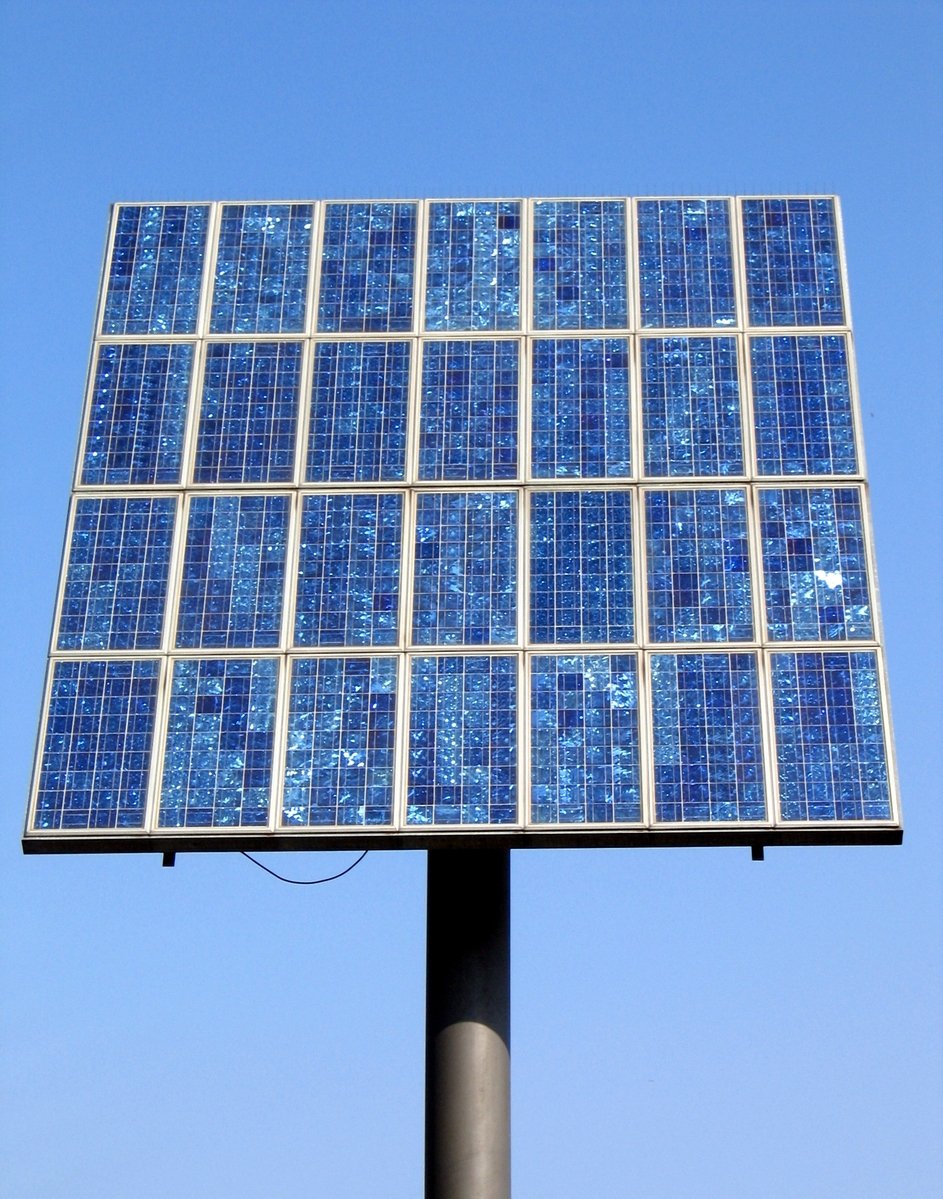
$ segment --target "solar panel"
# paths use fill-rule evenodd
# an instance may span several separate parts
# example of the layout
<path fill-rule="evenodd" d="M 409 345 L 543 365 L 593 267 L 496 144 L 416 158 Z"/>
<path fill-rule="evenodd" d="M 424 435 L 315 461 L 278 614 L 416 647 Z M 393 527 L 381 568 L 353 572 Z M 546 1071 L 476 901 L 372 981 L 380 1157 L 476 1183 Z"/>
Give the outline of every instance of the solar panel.
<path fill-rule="evenodd" d="M 735 337 L 696 337 L 641 338 L 641 400 L 646 474 L 653 477 L 744 475 L 744 460 L 738 344 Z"/>
<path fill-rule="evenodd" d="M 24 843 L 31 852 L 269 847 L 466 844 L 477 837 L 514 845 L 895 842 L 901 835 L 838 205 L 834 197 L 579 198 L 119 205 L 113 210 Z"/>
<path fill-rule="evenodd" d="M 619 201 L 547 201 L 534 203 L 533 288 L 534 326 L 539 329 L 590 329 L 623 328 L 627 326 L 627 248 L 624 204 Z"/>
<path fill-rule="evenodd" d="M 60 650 L 131 650 L 160 648 L 177 503 L 173 497 L 80 497 L 75 502 L 56 646 Z"/>
<path fill-rule="evenodd" d="M 507 330 L 520 328 L 521 239 L 521 204 L 517 201 L 479 201 L 432 202 L 428 208 L 428 235 L 425 289 L 425 329 L 431 331 Z"/>
<path fill-rule="evenodd" d="M 306 483 L 405 481 L 410 382 L 411 344 L 407 341 L 363 341 L 357 342 L 319 342 L 314 345 L 305 479 Z"/>
<path fill-rule="evenodd" d="M 103 296 L 102 333 L 134 336 L 154 334 L 196 334 L 207 240 L 210 207 L 206 205 L 155 205 L 123 205 L 116 212 L 107 284 Z"/>
<path fill-rule="evenodd" d="M 381 332 L 410 331 L 413 327 L 417 208 L 415 204 L 359 203 L 330 203 L 325 205 L 321 243 L 318 330 L 325 332 Z"/>
<path fill-rule="evenodd" d="M 734 263 L 731 208 L 728 199 L 640 199 L 636 208 L 639 265 L 641 328 L 657 328 L 734 326 L 737 322 L 736 276 Z"/>
<path fill-rule="evenodd" d="M 631 478 L 631 374 L 628 338 L 536 338 L 531 344 L 532 373 L 530 415 L 532 446 L 531 470 L 534 478 Z"/>
<path fill-rule="evenodd" d="M 600 644 L 634 642 L 633 546 L 631 492 L 616 489 L 602 490 L 571 489 L 562 491 L 542 490 L 530 494 L 530 575 L 529 579 L 530 641 L 537 643 Z"/>
<path fill-rule="evenodd" d="M 168 484 L 180 482 L 183 450 L 195 348 L 193 343 L 178 342 L 170 344 L 102 343 L 98 348 L 83 451 L 82 483 L 89 486 L 103 485 Z"/>
<path fill-rule="evenodd" d="M 210 328 L 214 334 L 301 332 L 305 324 L 312 212 L 312 206 L 304 204 L 224 204 L 220 214 Z"/>

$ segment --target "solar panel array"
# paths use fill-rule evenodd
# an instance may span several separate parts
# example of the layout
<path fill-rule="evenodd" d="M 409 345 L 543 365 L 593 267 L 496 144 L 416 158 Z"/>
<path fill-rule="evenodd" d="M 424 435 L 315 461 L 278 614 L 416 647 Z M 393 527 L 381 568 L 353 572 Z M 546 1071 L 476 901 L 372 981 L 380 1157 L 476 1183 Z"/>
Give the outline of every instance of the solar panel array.
<path fill-rule="evenodd" d="M 25 842 L 30 850 L 432 843 L 484 834 L 532 844 L 898 840 L 900 835 L 839 214 L 832 196 L 118 205 L 112 215 Z"/>

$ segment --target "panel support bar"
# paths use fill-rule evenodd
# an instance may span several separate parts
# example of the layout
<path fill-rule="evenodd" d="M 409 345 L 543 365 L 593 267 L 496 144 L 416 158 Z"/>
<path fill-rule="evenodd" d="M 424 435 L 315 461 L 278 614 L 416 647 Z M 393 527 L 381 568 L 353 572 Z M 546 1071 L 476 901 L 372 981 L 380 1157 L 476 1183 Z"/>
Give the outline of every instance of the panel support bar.
<path fill-rule="evenodd" d="M 477 848 L 468 850 L 434 849 L 427 854 L 426 1099 L 425 1199 L 510 1199 L 510 850 Z"/>

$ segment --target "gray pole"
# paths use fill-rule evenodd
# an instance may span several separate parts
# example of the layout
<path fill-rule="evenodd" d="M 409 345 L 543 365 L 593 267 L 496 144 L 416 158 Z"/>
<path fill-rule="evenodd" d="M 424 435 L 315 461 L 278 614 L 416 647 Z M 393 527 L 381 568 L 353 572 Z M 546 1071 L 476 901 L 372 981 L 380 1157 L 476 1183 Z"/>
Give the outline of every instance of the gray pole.
<path fill-rule="evenodd" d="M 427 856 L 426 1100 L 425 1199 L 510 1199 L 510 850 L 482 848 L 466 850 L 430 850 Z"/>

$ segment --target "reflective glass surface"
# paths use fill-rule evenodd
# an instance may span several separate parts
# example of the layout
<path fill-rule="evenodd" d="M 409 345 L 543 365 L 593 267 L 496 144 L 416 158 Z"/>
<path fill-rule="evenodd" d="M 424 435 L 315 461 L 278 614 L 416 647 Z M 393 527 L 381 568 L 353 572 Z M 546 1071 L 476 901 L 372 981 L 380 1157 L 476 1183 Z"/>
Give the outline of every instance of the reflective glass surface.
<path fill-rule="evenodd" d="M 844 335 L 756 337 L 749 339 L 758 473 L 762 475 L 797 475 L 854 474 L 858 469 L 848 365 L 848 349 Z"/>
<path fill-rule="evenodd" d="M 417 208 L 412 203 L 332 203 L 325 206 L 324 228 L 317 330 L 325 332 L 398 332 L 411 330 L 413 322 Z"/>
<path fill-rule="evenodd" d="M 766 814 L 762 758 L 762 735 L 756 655 L 749 653 L 655 653 L 650 659 L 654 749 L 655 813 L 658 821 L 718 821 L 763 820 Z"/>
<path fill-rule="evenodd" d="M 778 653 L 771 655 L 781 814 L 785 821 L 888 819 L 891 815 L 888 773 L 877 660 L 873 651 Z"/>
<path fill-rule="evenodd" d="M 194 348 L 192 344 L 104 344 L 98 350 L 81 476 L 84 485 L 165 484 L 179 482 Z"/>
<path fill-rule="evenodd" d="M 763 552 L 767 618 L 770 637 L 776 640 L 804 640 L 865 639 L 873 637 L 866 556 L 860 494 L 857 488 L 819 488 L 815 489 L 762 489 L 758 492 Z"/>
<path fill-rule="evenodd" d="M 193 481 L 201 483 L 290 482 L 294 474 L 295 441 L 300 389 L 302 346 L 296 342 L 266 343 L 210 343 L 207 350 Z"/>
<path fill-rule="evenodd" d="M 57 647 L 66 650 L 154 649 L 160 647 L 177 500 L 170 498 L 114 498 L 80 498 L 76 503 L 63 600 L 59 619 Z"/>
<path fill-rule="evenodd" d="M 371 342 L 319 342 L 315 348 L 305 479 L 312 482 L 345 482 L 402 481 L 405 477 L 410 369 L 410 345 L 407 341 Z"/>
<path fill-rule="evenodd" d="M 102 327 L 103 334 L 183 334 L 196 332 L 209 214 L 209 205 L 124 205 L 119 208 L 105 300 Z"/>
<path fill-rule="evenodd" d="M 742 200 L 742 213 L 749 320 L 755 326 L 798 325 L 842 325 L 844 318 L 837 223 L 833 200 L 826 198 L 762 198 Z"/>
<path fill-rule="evenodd" d="M 392 818 L 397 669 L 396 657 L 354 658 L 332 657 L 328 658 L 295 658 L 292 663 L 291 691 L 282 822 L 285 826 L 362 825 L 390 824 Z"/>
<path fill-rule="evenodd" d="M 313 215 L 311 204 L 229 204 L 222 207 L 210 328 L 213 333 L 253 333 L 300 332 L 304 329 Z"/>
<path fill-rule="evenodd" d="M 517 657 L 499 656 L 416 657 L 412 659 L 407 806 L 408 825 L 437 824 L 504 824 L 516 821 L 517 715 Z"/>
<path fill-rule="evenodd" d="M 417 494 L 412 637 L 416 645 L 480 645 L 513 643 L 517 638 L 517 522 L 518 496 L 516 492 L 426 492 Z"/>
<path fill-rule="evenodd" d="M 57 661 L 54 666 L 44 739 L 41 747 L 40 774 L 33 826 L 37 829 L 124 829 L 143 828 L 160 668 L 158 660 L 120 661 Z"/>
<path fill-rule="evenodd" d="M 518 345 L 516 341 L 430 341 L 424 346 L 419 447 L 419 478 L 433 480 L 468 480 L 513 479 L 517 476 L 518 446 Z"/>
<path fill-rule="evenodd" d="M 637 207 L 641 314 L 641 325 L 646 328 L 712 327 L 734 325 L 736 321 L 736 298 L 731 240 L 729 204 L 725 199 L 640 200 Z"/>
<path fill-rule="evenodd" d="M 303 497 L 294 642 L 298 646 L 391 645 L 397 642 L 403 499 L 402 494 L 318 494 Z"/>
<path fill-rule="evenodd" d="M 539 329 L 608 329 L 625 327 L 628 322 L 625 206 L 622 201 L 572 201 L 537 202 L 534 207 L 534 252 L 533 256 L 534 288 L 534 326 Z"/>
<path fill-rule="evenodd" d="M 750 571 L 745 491 L 741 488 L 656 491 L 646 493 L 649 632 L 652 641 L 723 641 L 752 640 L 753 634 Z"/>
<path fill-rule="evenodd" d="M 290 501 L 285 495 L 263 495 L 255 496 L 197 496 L 191 499 L 176 637 L 177 647 L 235 648 L 276 646 L 280 638 L 286 543 Z"/>
<path fill-rule="evenodd" d="M 632 528 L 631 494 L 626 491 L 534 491 L 530 497 L 530 640 L 540 643 L 586 643 L 625 642 L 634 640 Z"/>
<path fill-rule="evenodd" d="M 642 338 L 641 342 L 641 386 L 646 475 L 652 476 L 702 476 L 744 474 L 740 402 L 737 340 L 729 337 Z"/>
<path fill-rule="evenodd" d="M 532 343 L 532 472 L 536 478 L 623 478 L 631 473 L 629 349 L 626 339 L 535 339 Z"/>
<path fill-rule="evenodd" d="M 426 281 L 425 328 L 429 331 L 498 330 L 517 329 L 520 323 L 521 219 L 520 204 L 515 201 L 451 201 L 430 204 Z"/>
<path fill-rule="evenodd" d="M 637 663 L 635 655 L 577 655 L 564 657 L 541 655 L 531 658 L 531 818 L 537 823 L 635 822 L 641 820 L 641 800 Z"/>
<path fill-rule="evenodd" d="M 276 659 L 179 659 L 174 664 L 158 823 L 162 827 L 264 826 L 268 818 L 278 666 Z"/>

